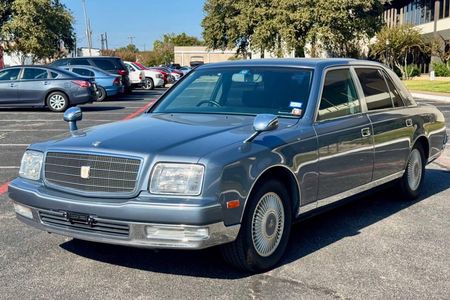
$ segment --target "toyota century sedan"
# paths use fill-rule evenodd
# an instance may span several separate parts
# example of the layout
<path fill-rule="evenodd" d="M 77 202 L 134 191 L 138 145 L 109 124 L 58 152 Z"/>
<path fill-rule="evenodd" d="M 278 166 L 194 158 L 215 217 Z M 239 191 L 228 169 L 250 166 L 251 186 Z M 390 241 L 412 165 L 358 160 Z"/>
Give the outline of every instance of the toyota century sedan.
<path fill-rule="evenodd" d="M 76 127 L 82 117 L 81 110 L 75 107 L 67 111 L 64 117 L 71 131 L 52 140 L 30 145 L 23 157 L 18 178 L 10 183 L 9 194 L 14 203 L 17 218 L 25 223 L 42 230 L 89 241 L 152 248 L 198 249 L 219 245 L 226 261 L 241 269 L 258 272 L 272 268 L 280 261 L 286 248 L 292 223 L 332 207 L 335 202 L 390 182 L 398 186 L 400 200 L 413 199 L 419 195 L 424 180 L 425 166 L 441 154 L 447 140 L 444 115 L 432 105 L 417 104 L 395 74 L 383 65 L 368 61 L 345 59 L 289 59 L 285 60 L 248 60 L 202 65 L 185 76 L 157 101 L 147 112 L 136 118 L 81 130 Z"/>
<path fill-rule="evenodd" d="M 7 68 L 0 70 L 0 107 L 48 107 L 51 111 L 60 112 L 64 111 L 69 107 L 74 105 L 87 103 L 95 101 L 97 97 L 97 90 L 95 80 L 83 77 L 71 72 L 45 66 L 31 65 L 29 66 L 16 66 Z"/>

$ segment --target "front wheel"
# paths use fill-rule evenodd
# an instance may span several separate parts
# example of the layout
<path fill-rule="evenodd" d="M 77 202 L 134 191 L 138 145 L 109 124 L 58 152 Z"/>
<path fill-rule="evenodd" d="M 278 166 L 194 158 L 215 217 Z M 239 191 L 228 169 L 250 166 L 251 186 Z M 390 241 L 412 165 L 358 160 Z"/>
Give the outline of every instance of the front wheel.
<path fill-rule="evenodd" d="M 416 198 L 419 194 L 423 183 L 425 172 L 425 157 L 423 149 L 420 145 L 417 145 L 411 150 L 406 167 L 405 172 L 399 183 L 400 187 L 401 195 L 408 200 L 412 200 Z"/>
<path fill-rule="evenodd" d="M 152 79 L 150 78 L 146 78 L 144 81 L 143 85 L 143 89 L 148 90 L 152 90 L 154 88 L 154 84 Z"/>
<path fill-rule="evenodd" d="M 273 267 L 281 258 L 285 251 L 288 242 L 292 220 L 291 204 L 289 196 L 284 185 L 277 181 L 273 180 L 269 180 L 260 185 L 258 190 L 250 197 L 248 205 L 242 221 L 241 228 L 237 238 L 234 242 L 221 246 L 222 253 L 225 260 L 237 268 L 253 272 L 259 272 L 267 270 Z"/>
<path fill-rule="evenodd" d="M 57 112 L 61 112 L 65 111 L 68 107 L 69 106 L 69 102 L 68 98 L 64 93 L 60 92 L 52 92 L 47 96 L 46 103 L 48 107 L 51 111 Z"/>

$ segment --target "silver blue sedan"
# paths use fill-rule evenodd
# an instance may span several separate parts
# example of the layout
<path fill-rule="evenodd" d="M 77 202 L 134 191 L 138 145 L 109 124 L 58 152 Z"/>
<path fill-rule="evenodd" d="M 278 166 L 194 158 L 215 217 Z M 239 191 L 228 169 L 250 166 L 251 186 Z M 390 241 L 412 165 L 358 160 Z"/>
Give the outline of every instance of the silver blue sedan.
<path fill-rule="evenodd" d="M 202 65 L 189 73 L 159 99 L 149 111 L 137 118 L 77 131 L 76 122 L 82 118 L 81 110 L 72 107 L 65 115 L 71 130 L 66 136 L 31 145 L 24 155 L 18 178 L 10 183 L 9 194 L 14 203 L 18 219 L 39 229 L 86 240 L 130 246 L 157 248 L 197 249 L 220 245 L 225 260 L 238 268 L 258 272 L 272 268 L 282 258 L 287 246 L 292 223 L 332 207 L 335 202 L 390 182 L 396 184 L 400 201 L 414 199 L 420 194 L 426 170 L 425 166 L 441 154 L 447 142 L 444 115 L 433 106 L 417 104 L 395 74 L 384 66 L 373 62 L 347 59 L 312 60 L 297 59 L 293 60 L 251 60 Z"/>
<path fill-rule="evenodd" d="M 121 93 L 124 93 L 124 86 L 122 83 L 121 75 L 112 74 L 93 66 L 87 66 L 79 65 L 81 66 L 73 65 L 61 67 L 60 68 L 70 71 L 79 75 L 87 77 L 94 78 L 97 85 L 98 91 L 98 96 L 97 101 L 102 101 L 109 97 L 115 96 Z"/>
<path fill-rule="evenodd" d="M 71 106 L 95 101 L 97 94 L 95 83 L 91 80 L 66 71 L 45 66 L 16 66 L 0 70 L 0 106 L 7 107 L 48 107 L 51 111 L 60 112 L 64 111 Z"/>

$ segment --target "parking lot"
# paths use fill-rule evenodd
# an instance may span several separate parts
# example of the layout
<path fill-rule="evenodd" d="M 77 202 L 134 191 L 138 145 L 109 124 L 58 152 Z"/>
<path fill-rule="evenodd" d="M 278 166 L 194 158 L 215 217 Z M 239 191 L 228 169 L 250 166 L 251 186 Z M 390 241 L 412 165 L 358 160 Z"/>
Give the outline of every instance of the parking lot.
<path fill-rule="evenodd" d="M 428 166 L 423 195 L 415 202 L 398 202 L 391 190 L 383 190 L 361 198 L 330 212 L 295 225 L 287 252 L 279 267 L 267 273 L 254 275 L 236 271 L 223 262 L 216 248 L 199 251 L 147 250 L 79 241 L 39 231 L 24 225 L 15 219 L 12 204 L 6 193 L 6 183 L 17 176 L 22 153 L 30 143 L 45 140 L 68 131 L 68 125 L 62 119 L 62 114 L 50 112 L 44 109 L 0 109 L 0 299 L 58 298 L 148 298 L 195 299 L 212 298 L 231 299 L 308 298 L 399 298 L 414 299 L 431 298 L 450 299 L 450 192 L 449 151 L 435 163 Z M 151 91 L 137 90 L 131 95 L 112 100 L 82 106 L 84 119 L 78 124 L 80 128 L 131 118 L 139 114 L 163 93 L 164 88 Z M 450 129 L 450 103 L 434 102 L 445 114 Z"/>

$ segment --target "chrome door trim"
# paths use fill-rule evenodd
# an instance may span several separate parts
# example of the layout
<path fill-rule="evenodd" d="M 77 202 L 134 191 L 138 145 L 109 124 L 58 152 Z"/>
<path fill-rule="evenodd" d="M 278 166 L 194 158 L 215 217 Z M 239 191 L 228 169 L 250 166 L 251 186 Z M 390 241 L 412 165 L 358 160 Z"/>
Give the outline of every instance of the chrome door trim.
<path fill-rule="evenodd" d="M 309 205 L 303 206 L 300 209 L 301 212 L 300 215 L 310 211 L 314 209 L 322 207 L 333 203 L 338 201 L 355 195 L 386 183 L 391 181 L 402 177 L 405 171 L 401 171 L 385 177 L 368 183 L 352 189 L 317 201 L 317 206 L 313 208 L 313 205 Z"/>

